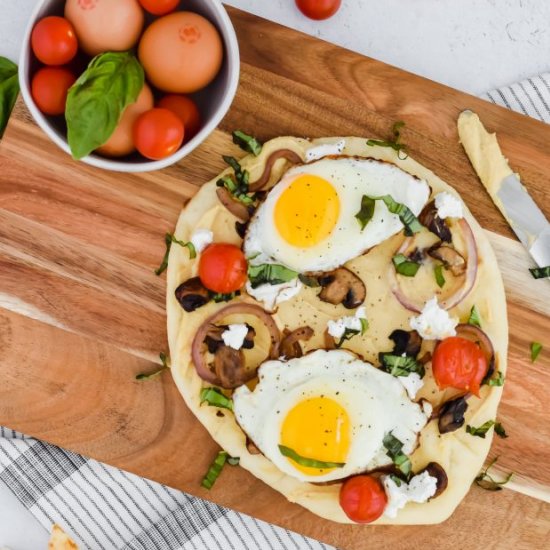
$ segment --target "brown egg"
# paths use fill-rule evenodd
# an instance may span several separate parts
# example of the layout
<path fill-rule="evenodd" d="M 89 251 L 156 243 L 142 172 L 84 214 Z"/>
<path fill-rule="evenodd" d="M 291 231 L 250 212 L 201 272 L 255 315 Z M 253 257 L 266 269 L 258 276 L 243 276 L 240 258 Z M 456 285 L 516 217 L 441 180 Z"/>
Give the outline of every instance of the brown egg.
<path fill-rule="evenodd" d="M 208 85 L 218 75 L 223 59 L 223 43 L 217 30 L 206 18 L 191 12 L 178 12 L 157 19 L 146 29 L 139 43 L 138 55 L 150 83 L 163 91 L 173 93 L 192 93 Z"/>
<path fill-rule="evenodd" d="M 88 54 L 92 56 L 108 51 L 124 51 L 130 49 L 137 43 L 144 24 L 144 12 L 137 0 L 67 0 L 65 6 L 65 16 L 73 25 L 81 48 Z"/>
<path fill-rule="evenodd" d="M 126 108 L 119 123 L 114 132 L 106 143 L 96 150 L 100 154 L 111 157 L 118 157 L 127 155 L 133 152 L 135 148 L 133 137 L 133 127 L 136 120 L 141 114 L 153 108 L 154 104 L 154 100 L 152 92 L 148 85 L 144 84 L 143 88 L 135 102 Z"/>

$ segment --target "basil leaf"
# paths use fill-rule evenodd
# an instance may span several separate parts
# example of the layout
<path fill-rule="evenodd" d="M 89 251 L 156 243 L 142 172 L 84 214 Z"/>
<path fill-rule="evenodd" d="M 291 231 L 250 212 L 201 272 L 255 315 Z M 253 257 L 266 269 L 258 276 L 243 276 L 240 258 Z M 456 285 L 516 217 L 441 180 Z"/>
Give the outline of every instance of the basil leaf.
<path fill-rule="evenodd" d="M 425 376 L 425 369 L 423 365 L 417 361 L 414 357 L 398 355 L 395 355 L 391 353 L 379 353 L 379 359 L 382 365 L 382 370 L 396 377 L 400 376 L 405 377 L 412 373 L 417 373 L 422 378 Z"/>
<path fill-rule="evenodd" d="M 345 328 L 343 335 L 340 338 L 338 342 L 335 342 L 335 346 L 338 350 L 342 346 L 344 342 L 349 340 L 355 336 L 360 334 L 361 336 L 365 333 L 369 326 L 368 320 L 364 318 L 360 319 L 361 326 L 361 330 L 358 330 L 349 328 Z"/>
<path fill-rule="evenodd" d="M 161 352 L 159 355 L 163 366 L 159 369 L 151 373 L 144 373 L 136 375 L 136 380 L 149 380 L 156 377 L 166 370 L 170 368 L 167 358 L 166 354 Z"/>
<path fill-rule="evenodd" d="M 443 274 L 443 266 L 444 265 L 440 264 L 434 268 L 434 274 L 436 281 L 437 285 L 441 288 L 445 285 L 446 280 Z"/>
<path fill-rule="evenodd" d="M 172 243 L 188 248 L 190 260 L 196 258 L 196 251 L 195 247 L 192 242 L 184 242 L 175 238 L 174 234 L 166 233 L 165 238 L 166 251 L 161 264 L 155 271 L 155 273 L 157 276 L 163 273 L 167 269 L 169 256 L 171 248 Z"/>
<path fill-rule="evenodd" d="M 214 387 L 207 387 L 201 389 L 200 394 L 200 403 L 206 402 L 209 406 L 213 406 L 227 409 L 233 411 L 233 403 L 232 399 L 224 395 L 221 389 Z"/>
<path fill-rule="evenodd" d="M 298 464 L 307 467 L 322 469 L 342 468 L 346 463 L 330 462 L 322 461 L 310 458 L 304 457 L 300 455 L 290 448 L 282 445 L 277 445 L 282 455 L 292 460 Z"/>
<path fill-rule="evenodd" d="M 489 377 L 483 379 L 482 384 L 483 385 L 485 384 L 490 386 L 491 387 L 499 387 L 504 385 L 505 378 L 504 377 L 502 373 L 503 372 L 498 371 L 496 377 L 492 379 L 492 375 Z"/>
<path fill-rule="evenodd" d="M 479 437 L 484 439 L 488 431 L 491 427 L 495 425 L 495 421 L 490 420 L 478 427 L 474 427 L 469 425 L 466 426 L 466 432 L 471 435 Z"/>
<path fill-rule="evenodd" d="M 406 257 L 404 254 L 398 254 L 392 258 L 392 260 L 394 265 L 397 273 L 409 277 L 414 277 L 418 271 L 420 267 L 420 263 L 415 262 Z"/>
<path fill-rule="evenodd" d="M 298 273 L 280 264 L 261 264 L 256 266 L 250 265 L 248 267 L 248 275 L 252 288 L 256 288 L 263 284 L 268 284 L 275 285 L 291 281 L 297 277 Z"/>
<path fill-rule="evenodd" d="M 513 472 L 510 472 L 503 481 L 495 481 L 493 477 L 488 473 L 489 469 L 497 462 L 498 458 L 499 457 L 495 457 L 489 464 L 486 469 L 481 471 L 479 475 L 474 480 L 477 485 L 482 488 L 486 490 L 493 491 L 497 491 L 502 490 L 502 486 L 509 482 L 513 475 Z"/>
<path fill-rule="evenodd" d="M 409 457 L 402 452 L 403 443 L 390 433 L 384 435 L 383 444 L 387 451 L 387 455 L 392 459 L 395 465 L 401 472 L 407 476 L 409 476 L 412 469 L 412 465 Z"/>
<path fill-rule="evenodd" d="M 247 134 L 240 130 L 235 130 L 232 134 L 233 142 L 245 151 L 253 154 L 257 156 L 261 153 L 262 149 L 262 143 L 254 137 Z"/>
<path fill-rule="evenodd" d="M 228 453 L 224 451 L 220 451 L 210 466 L 208 471 L 201 482 L 201 486 L 209 490 L 210 490 L 215 483 L 221 472 L 225 464 L 229 457 Z"/>
<path fill-rule="evenodd" d="M 503 426 L 500 422 L 496 422 L 494 425 L 494 430 L 497 435 L 502 438 L 507 438 L 508 436 Z"/>
<path fill-rule="evenodd" d="M 361 207 L 359 211 L 355 216 L 361 227 L 362 231 L 371 220 L 374 214 L 375 208 L 375 200 L 367 195 L 363 195 L 361 201 Z"/>
<path fill-rule="evenodd" d="M 537 342 L 532 342 L 530 346 L 531 352 L 531 362 L 534 363 L 537 359 L 543 347 L 541 343 Z"/>
<path fill-rule="evenodd" d="M 65 116 L 67 124 L 67 137 L 73 158 L 80 160 L 108 141 L 116 128 L 126 108 L 136 101 L 144 85 L 144 70 L 134 55 L 129 52 L 107 52 L 94 57 L 87 68 L 69 90 L 67 97 Z"/>
<path fill-rule="evenodd" d="M 477 309 L 475 304 L 471 307 L 470 315 L 468 320 L 468 324 L 476 326 L 480 328 L 481 328 L 481 318 L 478 310 Z"/>
<path fill-rule="evenodd" d="M 7 126 L 9 118 L 14 106 L 19 92 L 18 69 L 16 64 L 4 57 L 0 56 L 0 139 L 2 136 Z"/>
<path fill-rule="evenodd" d="M 404 157 L 400 156 L 401 151 L 406 151 L 408 147 L 404 144 L 400 143 L 401 134 L 400 129 L 406 124 L 402 121 L 399 121 L 393 124 L 392 131 L 394 136 L 393 140 L 386 141 L 382 140 L 378 140 L 370 139 L 366 142 L 368 146 L 377 146 L 388 147 L 393 149 L 398 152 L 399 158 L 402 160 L 406 159 L 408 155 L 406 153 Z"/>
<path fill-rule="evenodd" d="M 304 274 L 299 274 L 298 277 L 301 282 L 306 286 L 312 288 L 316 288 L 320 286 L 319 282 L 317 278 L 312 276 L 308 276 Z"/>
<path fill-rule="evenodd" d="M 234 157 L 228 156 L 222 156 L 223 160 L 234 170 L 234 178 L 230 176 L 225 176 L 219 179 L 216 184 L 219 187 L 225 187 L 233 196 L 237 200 L 248 206 L 252 205 L 254 202 L 254 198 L 248 195 L 249 189 L 249 175 L 248 171 L 242 169 L 239 162 Z"/>
<path fill-rule="evenodd" d="M 548 266 L 544 267 L 530 268 L 529 270 L 533 277 L 533 278 L 537 279 L 546 278 L 550 277 L 550 266 Z"/>
<path fill-rule="evenodd" d="M 421 230 L 423 226 L 418 219 L 406 205 L 396 202 L 391 195 L 383 195 L 385 196 L 371 197 L 374 200 L 382 200 L 390 212 L 398 215 L 405 228 L 405 233 L 407 236 L 411 236 Z"/>
<path fill-rule="evenodd" d="M 234 291 L 236 292 L 228 293 L 214 293 L 210 292 L 211 298 L 215 303 L 227 302 L 233 299 L 238 296 L 240 296 L 241 292 L 239 291 Z"/>
<path fill-rule="evenodd" d="M 390 474 L 389 478 L 393 480 L 397 487 L 400 487 L 403 482 L 404 484 L 404 480 L 393 474 Z"/>

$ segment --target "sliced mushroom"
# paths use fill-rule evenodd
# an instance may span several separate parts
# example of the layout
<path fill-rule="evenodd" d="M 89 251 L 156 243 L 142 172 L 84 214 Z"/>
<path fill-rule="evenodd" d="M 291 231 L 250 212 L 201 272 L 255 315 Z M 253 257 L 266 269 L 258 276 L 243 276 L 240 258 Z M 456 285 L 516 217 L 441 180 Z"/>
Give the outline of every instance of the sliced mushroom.
<path fill-rule="evenodd" d="M 448 477 L 445 471 L 441 465 L 435 462 L 430 462 L 427 466 L 416 475 L 426 472 L 437 480 L 436 491 L 432 497 L 430 497 L 430 500 L 437 497 L 444 492 L 448 485 Z"/>
<path fill-rule="evenodd" d="M 466 271 L 467 263 L 463 256 L 455 250 L 453 246 L 438 243 L 428 250 L 428 254 L 433 258 L 441 261 L 451 272 L 454 276 L 462 276 Z"/>
<path fill-rule="evenodd" d="M 422 343 L 422 339 L 417 331 L 414 330 L 410 331 L 405 331 L 400 329 L 396 329 L 391 333 L 389 337 L 395 344 L 394 349 L 392 353 L 396 355 L 401 355 L 404 353 L 408 356 L 415 357 L 419 354 Z"/>
<path fill-rule="evenodd" d="M 295 152 L 289 149 L 282 149 L 272 152 L 266 162 L 264 170 L 259 179 L 249 185 L 249 191 L 257 191 L 263 188 L 270 180 L 273 167 L 276 161 L 280 159 L 285 159 L 289 162 L 295 164 L 299 164 L 303 162 L 302 158 Z"/>
<path fill-rule="evenodd" d="M 440 407 L 439 414 L 438 426 L 441 434 L 452 432 L 460 428 L 465 423 L 464 415 L 468 407 L 468 404 L 466 400 L 466 396 L 461 396 L 446 402 Z"/>
<path fill-rule="evenodd" d="M 179 285 L 175 291 L 175 297 L 183 309 L 187 312 L 192 312 L 208 303 L 211 299 L 209 291 L 204 286 L 198 277 L 194 277 Z"/>
<path fill-rule="evenodd" d="M 283 333 L 283 337 L 281 341 L 279 351 L 281 355 L 288 359 L 302 357 L 303 351 L 299 342 L 300 340 L 307 341 L 313 336 L 314 332 L 312 328 L 308 326 L 304 326 L 296 329 L 291 332 L 286 329 Z"/>
<path fill-rule="evenodd" d="M 364 301 L 366 296 L 366 287 L 362 280 L 350 270 L 341 266 L 332 272 L 325 273 L 318 277 L 319 284 L 323 287 L 318 297 L 323 301 L 333 304 L 342 304 L 349 309 L 354 309 L 361 305 Z"/>
<path fill-rule="evenodd" d="M 256 369 L 245 369 L 245 358 L 242 350 L 237 350 L 225 345 L 220 345 L 214 355 L 213 370 L 220 381 L 222 387 L 228 389 L 234 389 L 244 384 L 256 376 Z"/>
<path fill-rule="evenodd" d="M 426 205 L 419 216 L 420 223 L 426 227 L 443 241 L 448 243 L 452 242 L 452 235 L 450 230 L 444 219 L 443 219 L 438 216 L 437 209 L 435 205 L 435 201 L 432 201 Z"/>

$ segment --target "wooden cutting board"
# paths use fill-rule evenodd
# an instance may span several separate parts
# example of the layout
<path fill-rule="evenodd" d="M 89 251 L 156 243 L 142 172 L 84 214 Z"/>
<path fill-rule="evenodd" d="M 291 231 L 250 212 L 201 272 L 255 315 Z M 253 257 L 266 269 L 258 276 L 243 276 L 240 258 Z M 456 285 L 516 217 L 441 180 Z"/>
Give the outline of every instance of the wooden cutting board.
<path fill-rule="evenodd" d="M 110 173 L 76 163 L 54 146 L 32 122 L 23 106 L 19 104 L 0 148 L 0 424 L 343 548 L 434 548 L 439 546 L 467 548 L 543 548 L 550 533 L 550 424 L 548 392 L 550 388 L 550 283 L 533 280 L 528 273 L 529 259 L 481 187 L 457 141 L 455 124 L 458 113 L 467 107 L 477 111 L 490 130 L 497 130 L 503 149 L 541 207 L 550 215 L 548 192 L 550 184 L 550 127 L 451 89 L 230 8 L 240 43 L 242 59 L 241 83 L 235 102 L 220 128 L 190 158 L 162 172 L 135 175 Z M 456 187 L 494 244 L 507 287 L 510 327 L 510 365 L 499 415 L 510 437 L 495 441 L 490 456 L 500 455 L 499 470 L 517 472 L 510 489 L 493 494 L 474 487 L 450 520 L 439 526 L 417 527 L 342 526 L 320 519 L 292 504 L 240 468 L 226 468 L 212 492 L 201 489 L 198 483 L 218 449 L 184 405 L 169 375 L 144 383 L 133 380 L 137 373 L 154 370 L 159 352 L 166 349 L 164 279 L 153 274 L 164 252 L 163 234 L 173 229 L 183 203 L 224 167 L 221 154 L 239 154 L 228 135 L 237 126 L 265 139 L 286 134 L 301 136 L 352 135 L 386 137 L 395 120 L 406 121 L 403 137 L 414 157 Z M 529 344 L 535 339 L 547 345 L 536 365 L 530 363 Z"/>

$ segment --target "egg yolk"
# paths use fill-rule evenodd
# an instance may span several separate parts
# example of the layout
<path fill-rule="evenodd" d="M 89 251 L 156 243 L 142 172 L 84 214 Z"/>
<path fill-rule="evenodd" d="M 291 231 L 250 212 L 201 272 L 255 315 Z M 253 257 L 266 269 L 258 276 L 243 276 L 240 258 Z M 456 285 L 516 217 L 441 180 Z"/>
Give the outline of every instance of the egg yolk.
<path fill-rule="evenodd" d="M 329 182 L 318 176 L 305 174 L 297 177 L 283 192 L 275 205 L 274 218 L 276 228 L 283 239 L 288 243 L 294 246 L 304 248 L 313 246 L 324 240 L 333 230 L 339 218 L 340 204 L 337 192 Z"/>
<path fill-rule="evenodd" d="M 347 458 L 350 445 L 350 421 L 346 410 L 338 403 L 332 399 L 324 397 L 316 397 L 301 402 L 294 406 L 288 413 L 282 424 L 281 433 L 281 445 L 288 447 L 302 457 L 327 462 L 345 463 Z M 334 469 L 321 469 L 304 466 L 288 458 L 292 465 L 298 470 L 308 475 L 316 476 L 325 474 Z"/>

